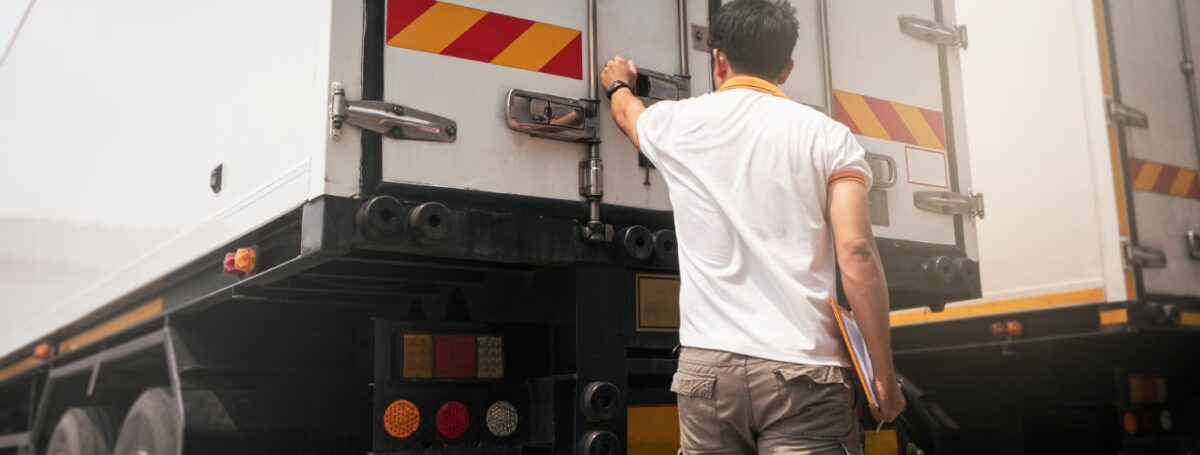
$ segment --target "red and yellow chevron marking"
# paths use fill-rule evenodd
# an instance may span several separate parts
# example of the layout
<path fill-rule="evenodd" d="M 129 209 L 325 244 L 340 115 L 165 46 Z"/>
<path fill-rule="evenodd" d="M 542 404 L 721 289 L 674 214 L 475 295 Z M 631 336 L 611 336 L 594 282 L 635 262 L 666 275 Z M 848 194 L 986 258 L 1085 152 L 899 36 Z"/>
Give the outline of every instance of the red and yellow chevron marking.
<path fill-rule="evenodd" d="M 434 0 L 387 0 L 387 45 L 495 64 L 578 79 L 582 79 L 582 33 L 576 30 Z"/>
<path fill-rule="evenodd" d="M 1130 157 L 1129 162 L 1130 175 L 1133 179 L 1133 189 L 1137 191 L 1149 192 L 1195 199 L 1200 200 L 1200 182 L 1197 177 L 1196 170 Z"/>
<path fill-rule="evenodd" d="M 913 106 L 834 89 L 835 114 L 834 118 L 848 127 L 853 133 L 939 150 L 946 150 L 943 113 Z"/>

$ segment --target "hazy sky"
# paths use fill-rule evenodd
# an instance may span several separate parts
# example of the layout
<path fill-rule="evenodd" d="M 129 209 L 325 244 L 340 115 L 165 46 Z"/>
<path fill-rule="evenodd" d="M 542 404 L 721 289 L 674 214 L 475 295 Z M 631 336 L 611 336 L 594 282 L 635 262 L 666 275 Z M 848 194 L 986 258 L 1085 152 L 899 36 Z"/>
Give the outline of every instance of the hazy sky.
<path fill-rule="evenodd" d="M 25 9 L 31 0 L 0 0 L 0 54 L 7 48 L 8 44 Z"/>

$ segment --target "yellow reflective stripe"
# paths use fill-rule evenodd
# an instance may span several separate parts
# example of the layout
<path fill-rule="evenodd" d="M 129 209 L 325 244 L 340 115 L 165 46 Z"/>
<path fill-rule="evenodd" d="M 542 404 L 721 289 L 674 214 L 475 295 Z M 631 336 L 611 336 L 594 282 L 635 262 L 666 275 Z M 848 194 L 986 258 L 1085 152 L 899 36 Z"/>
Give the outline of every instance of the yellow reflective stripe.
<path fill-rule="evenodd" d="M 901 119 L 909 131 L 921 146 L 937 149 L 944 149 L 945 146 L 934 132 L 918 108 L 908 105 L 897 103 L 890 103 Z"/>
<path fill-rule="evenodd" d="M 489 63 L 536 71 L 540 69 L 556 55 L 580 33 L 580 31 L 542 23 L 534 23 Z"/>
<path fill-rule="evenodd" d="M 163 300 L 160 298 L 121 314 L 103 323 L 82 332 L 60 343 L 59 348 L 60 354 L 70 352 L 107 337 L 122 330 L 160 315 L 163 308 Z"/>
<path fill-rule="evenodd" d="M 1169 192 L 1174 195 L 1179 196 L 1185 196 L 1187 195 L 1191 185 L 1197 174 L 1197 172 L 1193 170 L 1184 168 L 1180 168 L 1175 177 L 1170 188 Z"/>
<path fill-rule="evenodd" d="M 35 358 L 30 356 L 8 365 L 0 369 L 0 380 L 6 379 L 32 368 L 41 362 Z"/>
<path fill-rule="evenodd" d="M 629 455 L 651 455 L 674 454 L 679 450 L 680 431 L 677 407 L 673 405 L 630 405 L 627 409 L 627 442 Z"/>
<path fill-rule="evenodd" d="M 890 316 L 891 327 L 898 327 L 926 323 L 986 316 L 1098 302 L 1104 301 L 1105 294 L 1101 287 L 1081 290 L 1001 300 L 955 304 L 948 305 L 940 312 L 934 312 L 926 307 L 892 312 Z"/>
<path fill-rule="evenodd" d="M 423 14 L 390 39 L 387 44 L 393 46 L 435 53 L 439 53 L 453 42 L 484 16 L 488 13 L 482 10 L 441 2 L 437 2 Z"/>
<path fill-rule="evenodd" d="M 1143 161 L 1144 163 L 1140 171 L 1134 181 L 1134 189 L 1139 190 L 1147 191 L 1152 189 L 1162 169 L 1162 164 L 1150 161 Z"/>
<path fill-rule="evenodd" d="M 1105 310 L 1100 312 L 1100 323 L 1102 326 L 1124 324 L 1128 322 L 1128 311 L 1124 308 L 1118 308 L 1116 309 Z"/>
<path fill-rule="evenodd" d="M 1200 326 L 1200 312 L 1181 312 L 1181 325 L 1186 326 Z"/>
<path fill-rule="evenodd" d="M 862 135 L 881 138 L 891 140 L 891 137 L 870 108 L 863 96 L 851 93 L 839 91 L 834 91 L 835 95 L 853 121 L 859 128 Z"/>

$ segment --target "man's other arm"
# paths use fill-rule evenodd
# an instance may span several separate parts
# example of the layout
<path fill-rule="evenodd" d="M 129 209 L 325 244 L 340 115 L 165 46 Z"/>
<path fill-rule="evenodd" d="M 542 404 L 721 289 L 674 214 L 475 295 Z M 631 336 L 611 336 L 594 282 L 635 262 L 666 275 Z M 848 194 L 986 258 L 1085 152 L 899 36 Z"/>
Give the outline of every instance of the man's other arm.
<path fill-rule="evenodd" d="M 829 189 L 829 213 L 844 289 L 852 311 L 862 332 L 871 358 L 876 381 L 871 386 L 875 389 L 880 400 L 880 409 L 871 409 L 876 421 L 892 421 L 907 405 L 897 384 L 890 343 L 889 302 L 886 280 L 870 225 L 868 210 L 867 188 L 864 182 L 855 178 L 843 178 L 831 183 Z"/>
<path fill-rule="evenodd" d="M 636 148 L 640 149 L 637 127 L 638 118 L 646 108 L 643 102 L 634 95 L 631 89 L 621 89 L 612 94 L 610 109 L 615 123 L 630 140 Z M 615 80 L 623 80 L 632 87 L 636 81 L 637 69 L 632 61 L 627 61 L 618 55 L 607 63 L 601 75 L 601 84 L 606 90 Z"/>

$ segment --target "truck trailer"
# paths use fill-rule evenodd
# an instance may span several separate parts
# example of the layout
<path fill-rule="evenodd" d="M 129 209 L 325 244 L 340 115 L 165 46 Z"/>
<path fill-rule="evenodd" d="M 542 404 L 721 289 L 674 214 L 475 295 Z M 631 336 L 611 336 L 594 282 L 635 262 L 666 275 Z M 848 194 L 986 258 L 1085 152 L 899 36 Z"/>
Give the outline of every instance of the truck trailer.
<path fill-rule="evenodd" d="M 708 19 L 721 1 L 535 0 L 516 2 L 401 0 L 254 2 L 192 2 L 40 0 L 31 4 L 0 64 L 0 145 L 6 164 L 0 315 L 0 453 L 675 453 L 679 425 L 669 385 L 678 338 L 678 278 L 671 210 L 663 178 L 623 138 L 597 95 L 596 65 L 615 53 L 639 62 L 637 94 L 649 103 L 703 95 L 713 89 L 706 37 Z M 910 405 L 904 419 L 864 435 L 870 453 L 1025 453 L 1058 433 L 1100 435 L 1104 450 L 1143 453 L 1196 440 L 1180 397 L 1194 397 L 1185 374 L 1196 321 L 1196 263 L 1187 257 L 1183 225 L 1197 222 L 1194 197 L 1157 192 L 1130 172 L 1178 165 L 1168 190 L 1197 166 L 1180 147 L 1163 156 L 1145 141 L 1180 140 L 1177 113 L 1150 110 L 1188 91 L 1153 92 L 1162 74 L 1189 76 L 1153 66 L 1138 29 L 1168 30 L 1129 0 L 1070 8 L 1076 46 L 1096 51 L 1077 62 L 1085 144 L 1052 158 L 1088 177 L 1080 191 L 1036 194 L 1037 185 L 987 187 L 1003 200 L 1052 197 L 1091 208 L 1087 235 L 1050 237 L 1088 267 L 1060 275 L 1021 276 L 1011 259 L 998 262 L 991 294 L 982 293 L 977 226 L 988 212 L 970 177 L 961 61 L 970 41 L 951 0 L 794 0 L 802 26 L 787 94 L 849 126 L 869 154 L 872 170 L 871 217 L 890 287 L 897 359 Z M 1141 428 L 1148 412 L 1159 420 L 1158 430 L 1127 433 L 1126 414 Z M 1029 250 L 1006 228 L 995 245 Z M 1092 417 L 1061 428 L 1057 412 Z M 1178 418 L 1174 431 L 1160 422 L 1166 407 Z M 1000 432 L 1010 444 L 982 443 Z"/>

